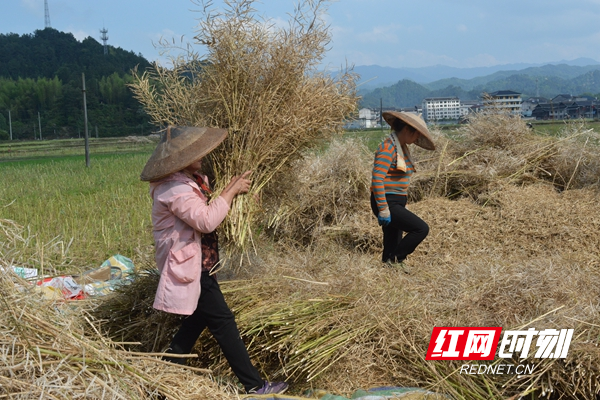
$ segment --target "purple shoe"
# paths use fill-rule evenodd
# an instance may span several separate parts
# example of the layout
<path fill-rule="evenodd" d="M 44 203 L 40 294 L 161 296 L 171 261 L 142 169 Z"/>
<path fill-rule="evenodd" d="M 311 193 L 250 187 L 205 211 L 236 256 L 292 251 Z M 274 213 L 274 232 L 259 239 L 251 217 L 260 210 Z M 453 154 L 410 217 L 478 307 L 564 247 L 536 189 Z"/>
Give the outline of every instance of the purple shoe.
<path fill-rule="evenodd" d="M 288 389 L 289 385 L 285 382 L 271 382 L 265 381 L 263 387 L 256 390 L 253 394 L 279 394 L 283 393 Z"/>

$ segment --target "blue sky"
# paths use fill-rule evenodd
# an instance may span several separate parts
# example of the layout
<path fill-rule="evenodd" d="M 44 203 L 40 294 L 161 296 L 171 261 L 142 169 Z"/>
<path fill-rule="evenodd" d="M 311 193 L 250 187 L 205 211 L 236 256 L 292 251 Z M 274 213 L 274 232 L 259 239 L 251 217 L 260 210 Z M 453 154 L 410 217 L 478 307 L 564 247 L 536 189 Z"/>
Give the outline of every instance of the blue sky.
<path fill-rule="evenodd" d="M 600 62 L 600 0 L 433 0 L 423 1 L 391 0 L 338 0 L 330 3 L 327 14 L 323 16 L 331 28 L 332 42 L 325 61 L 325 66 L 338 67 L 347 63 L 351 65 L 376 65 L 392 67 L 419 67 L 441 65 L 463 68 L 519 63 L 543 63 L 587 57 Z M 153 45 L 162 37 L 171 40 L 192 42 L 200 8 L 193 0 L 48 0 L 51 26 L 58 30 L 71 33 L 79 40 L 91 36 L 100 42 L 100 28 L 108 28 L 109 44 L 141 54 L 149 60 L 164 60 Z M 44 27 L 44 0 L 0 0 L 0 33 L 28 34 Z M 288 21 L 287 13 L 292 12 L 297 0 L 263 0 L 255 3 L 260 14 L 273 19 L 276 24 Z M 213 0 L 214 5 L 219 7 L 223 0 Z"/>

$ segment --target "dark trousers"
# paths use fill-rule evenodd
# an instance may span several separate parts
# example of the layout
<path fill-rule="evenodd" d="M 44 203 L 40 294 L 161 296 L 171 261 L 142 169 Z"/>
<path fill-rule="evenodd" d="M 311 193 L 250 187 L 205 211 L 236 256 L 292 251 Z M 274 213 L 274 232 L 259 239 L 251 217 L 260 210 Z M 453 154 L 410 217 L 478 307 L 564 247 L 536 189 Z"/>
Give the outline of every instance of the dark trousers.
<path fill-rule="evenodd" d="M 383 232 L 383 247 L 382 262 L 401 262 L 405 260 L 407 256 L 413 252 L 429 233 L 429 226 L 420 218 L 405 208 L 407 201 L 407 196 L 395 195 L 386 195 L 386 199 L 391 215 L 391 223 L 382 228 Z M 378 207 L 373 195 L 371 193 L 371 207 L 376 217 L 379 214 Z M 403 236 L 403 231 L 407 234 Z"/>
<path fill-rule="evenodd" d="M 238 330 L 233 314 L 226 303 L 216 279 L 203 271 L 201 279 L 201 293 L 196 310 L 193 314 L 184 319 L 180 328 L 174 337 L 167 352 L 179 354 L 189 354 L 203 330 L 207 327 L 215 338 L 234 373 L 247 391 L 262 387 L 264 382 L 258 371 L 251 362 L 245 345 Z M 170 361 L 178 363 L 185 363 L 186 359 L 178 358 L 166 358 Z"/>

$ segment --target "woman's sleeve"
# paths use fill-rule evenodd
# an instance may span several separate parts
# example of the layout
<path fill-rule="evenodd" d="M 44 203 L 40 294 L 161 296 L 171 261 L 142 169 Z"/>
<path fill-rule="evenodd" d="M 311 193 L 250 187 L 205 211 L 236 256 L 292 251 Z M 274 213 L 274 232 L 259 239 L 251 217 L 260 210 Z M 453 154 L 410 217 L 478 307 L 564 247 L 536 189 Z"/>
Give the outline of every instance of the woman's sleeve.
<path fill-rule="evenodd" d="M 167 206 L 172 213 L 196 230 L 205 233 L 213 232 L 224 220 L 230 208 L 226 200 L 221 197 L 214 198 L 209 205 L 190 185 L 181 185 L 186 188 L 180 193 L 174 195 L 167 200 Z"/>
<path fill-rule="evenodd" d="M 394 148 L 387 140 L 381 143 L 376 153 L 372 173 L 372 179 L 371 186 L 374 197 L 380 212 L 388 209 L 387 202 L 385 196 L 385 189 L 384 182 L 392 163 Z"/>

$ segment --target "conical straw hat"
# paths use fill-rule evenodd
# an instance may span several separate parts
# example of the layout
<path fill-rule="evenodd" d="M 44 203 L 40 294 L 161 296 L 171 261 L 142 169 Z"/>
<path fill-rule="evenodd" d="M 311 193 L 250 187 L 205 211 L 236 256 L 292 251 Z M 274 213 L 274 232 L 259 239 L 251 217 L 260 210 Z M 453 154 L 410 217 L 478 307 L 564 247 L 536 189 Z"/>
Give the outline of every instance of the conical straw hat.
<path fill-rule="evenodd" d="M 218 128 L 200 127 L 179 127 L 169 126 L 163 134 L 160 141 L 155 150 L 147 162 L 139 178 L 143 181 L 154 181 L 181 170 L 204 157 L 220 144 L 225 138 L 227 134 L 227 130 Z"/>
<path fill-rule="evenodd" d="M 420 117 L 413 113 L 390 111 L 386 111 L 381 114 L 382 116 L 389 125 L 393 127 L 393 122 L 397 119 L 399 119 L 417 130 L 420 134 L 418 138 L 415 142 L 416 145 L 428 150 L 435 150 L 435 145 L 424 120 Z"/>

